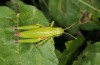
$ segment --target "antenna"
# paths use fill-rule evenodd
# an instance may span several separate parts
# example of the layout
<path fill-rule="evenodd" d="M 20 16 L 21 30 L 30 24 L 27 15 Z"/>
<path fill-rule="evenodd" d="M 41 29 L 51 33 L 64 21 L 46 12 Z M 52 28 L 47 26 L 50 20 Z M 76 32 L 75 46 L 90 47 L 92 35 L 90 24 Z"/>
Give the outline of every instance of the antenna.
<path fill-rule="evenodd" d="M 74 23 L 68 27 L 63 30 L 65 30 L 69 29 L 74 26 L 74 25 L 78 23 L 79 22 L 76 22 Z M 75 39 L 78 39 L 69 33 L 63 32 L 66 34 L 70 36 Z"/>
<path fill-rule="evenodd" d="M 78 23 L 76 22 L 72 24 L 68 27 L 63 30 L 66 30 L 72 27 L 76 24 Z"/>
<path fill-rule="evenodd" d="M 66 34 L 70 36 L 75 39 L 78 39 L 69 33 L 63 32 Z"/>

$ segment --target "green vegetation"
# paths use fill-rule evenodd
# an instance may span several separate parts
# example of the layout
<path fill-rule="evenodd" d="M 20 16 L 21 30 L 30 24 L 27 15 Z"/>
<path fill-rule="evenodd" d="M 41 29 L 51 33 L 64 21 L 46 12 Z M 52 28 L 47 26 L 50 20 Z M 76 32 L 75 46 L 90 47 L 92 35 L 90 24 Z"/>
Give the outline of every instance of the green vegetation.
<path fill-rule="evenodd" d="M 0 5 L 0 65 L 98 65 L 100 64 L 99 59 L 100 61 L 100 0 L 13 0 L 7 1 L 1 0 L 0 3 L 1 7 Z M 75 25 L 71 27 L 66 31 L 65 32 L 70 34 L 77 38 L 78 39 L 74 39 L 69 35 L 65 34 L 55 38 L 60 39 L 60 42 L 58 42 L 55 40 L 53 40 L 57 43 L 53 44 L 51 43 L 53 43 L 51 39 L 49 39 L 44 43 L 36 47 L 35 46 L 36 43 L 31 44 L 29 43 L 24 44 L 18 43 L 14 43 L 14 40 L 21 39 L 19 38 L 14 36 L 14 32 L 15 33 L 20 31 L 13 30 L 13 27 L 20 26 L 24 26 L 36 24 L 40 24 L 46 26 L 50 26 L 51 21 L 55 20 L 54 27 L 60 27 L 64 29 L 69 27 L 70 26 L 74 23 L 76 23 Z M 63 44 L 62 46 L 60 45 Z"/>

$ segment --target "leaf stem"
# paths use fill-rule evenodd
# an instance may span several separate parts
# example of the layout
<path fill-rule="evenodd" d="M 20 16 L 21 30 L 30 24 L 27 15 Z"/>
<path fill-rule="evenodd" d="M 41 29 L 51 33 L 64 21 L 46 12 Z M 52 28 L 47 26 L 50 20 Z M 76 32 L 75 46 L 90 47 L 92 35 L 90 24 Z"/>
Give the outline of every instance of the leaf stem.
<path fill-rule="evenodd" d="M 80 2 L 94 10 L 100 13 L 100 10 L 94 7 L 87 3 L 82 0 L 77 0 Z"/>

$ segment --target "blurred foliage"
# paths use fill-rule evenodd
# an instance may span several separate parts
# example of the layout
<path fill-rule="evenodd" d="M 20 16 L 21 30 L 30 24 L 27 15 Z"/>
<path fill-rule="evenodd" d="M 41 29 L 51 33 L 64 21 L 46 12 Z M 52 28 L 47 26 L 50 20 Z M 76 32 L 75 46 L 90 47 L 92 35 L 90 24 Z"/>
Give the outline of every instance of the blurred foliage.
<path fill-rule="evenodd" d="M 99 60 L 100 54 L 99 55 L 100 45 L 100 4 L 100 0 L 0 0 L 0 43 L 0 65 L 81 65 L 98 65 L 100 64 Z M 20 31 L 17 31 L 13 30 L 13 27 L 18 26 L 23 26 L 35 24 L 40 24 L 46 26 L 50 26 L 50 21 L 54 20 L 55 21 L 54 26 L 64 28 L 62 29 L 66 29 L 64 35 L 61 35 L 59 39 L 57 41 L 53 40 L 57 43 L 54 45 L 51 39 L 47 40 L 46 42 L 36 48 L 34 44 L 25 43 L 27 44 L 23 44 L 17 43 L 16 45 L 13 41 L 20 38 L 14 36 L 14 32 L 15 33 Z M 59 46 L 59 48 L 57 48 L 56 44 L 61 45 L 59 44 L 63 44 L 63 46 Z M 73 35 L 76 38 L 74 39 L 72 38 L 74 37 L 70 36 Z M 71 34 L 71 35 L 67 35 L 68 33 Z M 57 42 L 60 41 L 62 42 Z"/>
<path fill-rule="evenodd" d="M 100 42 L 96 42 L 93 44 L 88 43 L 88 45 L 80 56 L 79 56 L 77 61 L 74 61 L 73 65 L 81 65 L 79 64 L 84 65 L 99 65 L 100 63 L 99 61 L 100 57 Z"/>

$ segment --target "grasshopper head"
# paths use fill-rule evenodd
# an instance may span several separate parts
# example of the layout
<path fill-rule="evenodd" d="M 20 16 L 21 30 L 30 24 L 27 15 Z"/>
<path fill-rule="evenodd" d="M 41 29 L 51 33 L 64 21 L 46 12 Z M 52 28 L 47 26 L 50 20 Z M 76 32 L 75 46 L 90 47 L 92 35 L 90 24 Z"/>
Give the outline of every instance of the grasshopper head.
<path fill-rule="evenodd" d="M 57 28 L 57 35 L 60 35 L 64 33 L 64 29 L 60 28 Z"/>

